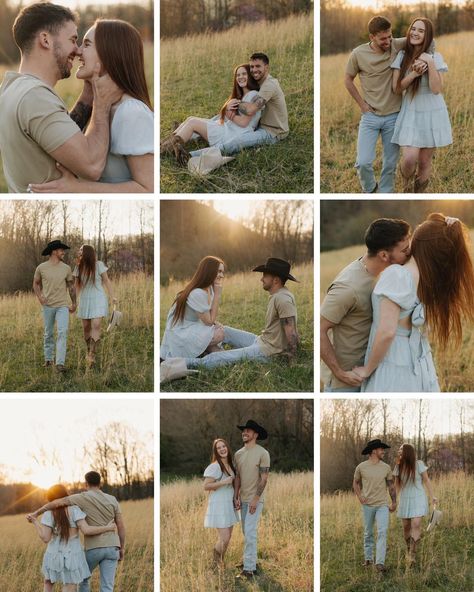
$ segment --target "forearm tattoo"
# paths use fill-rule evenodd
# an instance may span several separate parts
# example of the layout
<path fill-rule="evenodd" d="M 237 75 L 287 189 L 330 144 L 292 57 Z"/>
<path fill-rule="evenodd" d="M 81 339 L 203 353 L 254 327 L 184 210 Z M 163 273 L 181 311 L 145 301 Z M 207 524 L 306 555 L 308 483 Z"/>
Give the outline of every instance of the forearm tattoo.
<path fill-rule="evenodd" d="M 238 112 L 242 115 L 249 115 L 248 109 L 249 105 L 253 103 L 253 104 L 257 105 L 258 109 L 259 110 L 260 110 L 265 106 L 266 102 L 261 96 L 257 95 L 251 100 L 250 104 L 249 102 L 241 102 L 238 107 Z"/>
<path fill-rule="evenodd" d="M 88 105 L 82 102 L 78 102 L 75 106 L 73 110 L 70 114 L 71 119 L 76 122 L 76 123 L 82 131 L 86 126 L 91 116 L 92 112 L 92 105 Z"/>
<path fill-rule="evenodd" d="M 263 480 L 262 477 L 261 477 L 257 487 L 256 494 L 260 498 L 266 486 L 267 480 L 267 479 Z M 259 467 L 259 471 L 260 475 L 264 474 L 268 475 L 270 468 L 268 467 Z"/>
<path fill-rule="evenodd" d="M 288 342 L 287 351 L 291 356 L 295 356 L 297 352 L 297 348 L 299 341 L 299 337 L 296 328 L 296 321 L 295 317 L 280 318 L 280 322 L 284 329 Z"/>
<path fill-rule="evenodd" d="M 388 480 L 387 483 L 388 488 L 391 499 L 394 504 L 396 503 L 396 498 L 397 494 L 396 493 L 396 489 L 393 480 Z"/>
<path fill-rule="evenodd" d="M 71 300 L 74 306 L 75 304 L 76 306 L 76 290 L 73 282 L 68 282 L 68 289 Z"/>

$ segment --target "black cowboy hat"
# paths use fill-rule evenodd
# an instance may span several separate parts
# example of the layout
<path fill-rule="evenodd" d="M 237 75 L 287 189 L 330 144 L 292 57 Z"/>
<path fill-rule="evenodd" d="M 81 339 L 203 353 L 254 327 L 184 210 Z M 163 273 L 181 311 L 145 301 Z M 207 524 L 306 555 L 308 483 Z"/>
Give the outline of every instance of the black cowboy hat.
<path fill-rule="evenodd" d="M 70 247 L 66 245 L 59 240 L 55 240 L 51 242 L 50 242 L 42 252 L 42 256 L 47 256 L 51 254 L 51 252 L 57 249 L 70 249 Z"/>
<path fill-rule="evenodd" d="M 375 439 L 368 442 L 361 454 L 364 455 L 368 455 L 374 450 L 378 448 L 388 449 L 392 447 L 384 443 L 379 439 Z"/>
<path fill-rule="evenodd" d="M 289 272 L 291 267 L 290 263 L 284 260 L 277 258 L 269 257 L 265 264 L 256 267 L 251 271 L 258 272 L 265 272 L 273 274 L 283 279 L 288 279 L 293 281 L 298 282 Z"/>
<path fill-rule="evenodd" d="M 242 426 L 239 425 L 236 427 L 242 431 L 245 429 L 251 429 L 257 433 L 258 435 L 257 440 L 265 440 L 268 438 L 268 434 L 266 430 L 256 422 L 255 421 L 250 419 L 251 420 L 247 420 L 246 425 Z"/>

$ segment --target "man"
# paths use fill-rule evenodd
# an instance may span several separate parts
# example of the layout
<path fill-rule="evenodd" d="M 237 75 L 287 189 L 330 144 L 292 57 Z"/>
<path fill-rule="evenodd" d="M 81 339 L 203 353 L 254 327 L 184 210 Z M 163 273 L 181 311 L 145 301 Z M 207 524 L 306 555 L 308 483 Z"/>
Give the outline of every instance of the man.
<path fill-rule="evenodd" d="M 201 366 L 209 368 L 225 365 L 232 364 L 244 359 L 268 362 L 273 355 L 285 354 L 291 363 L 295 360 L 299 338 L 297 331 L 297 317 L 296 302 L 294 296 L 285 286 L 287 280 L 298 282 L 290 273 L 291 266 L 289 262 L 276 258 L 268 258 L 265 264 L 256 267 L 251 271 L 263 273 L 261 280 L 263 289 L 270 294 L 265 321 L 265 327 L 260 336 L 244 331 L 225 326 L 223 343 L 231 345 L 233 349 L 211 353 L 201 358 L 185 358 L 186 368 L 193 368 Z M 179 358 L 169 358 L 160 364 L 163 372 Z"/>
<path fill-rule="evenodd" d="M 33 283 L 33 289 L 43 309 L 44 331 L 44 345 L 45 367 L 53 366 L 55 358 L 57 372 L 65 372 L 65 360 L 66 356 L 69 315 L 76 311 L 76 292 L 71 268 L 64 261 L 65 251 L 71 248 L 57 239 L 49 243 L 43 251 L 41 256 L 48 256 L 48 261 L 42 263 L 36 268 Z M 57 328 L 56 349 L 54 345 L 54 326 L 56 322 Z"/>
<path fill-rule="evenodd" d="M 363 508 L 364 530 L 364 566 L 368 567 L 373 564 L 374 539 L 373 530 L 375 520 L 377 527 L 377 533 L 375 567 L 381 573 L 386 572 L 385 559 L 387 543 L 387 533 L 389 525 L 389 512 L 394 512 L 397 506 L 395 485 L 390 466 L 382 461 L 386 449 L 391 448 L 379 439 L 368 442 L 361 455 L 369 455 L 368 459 L 357 466 L 354 473 L 353 486 L 354 491 Z M 388 507 L 387 498 L 387 488 L 392 502 Z"/>
<path fill-rule="evenodd" d="M 13 25 L 13 37 L 21 52 L 20 72 L 7 72 L 0 88 L 0 150 L 2 154 L 4 173 L 10 192 L 25 193 L 30 183 L 41 183 L 57 179 L 60 175 L 56 165 L 57 161 L 77 175 L 90 180 L 98 180 L 105 165 L 109 143 L 110 112 L 112 104 L 120 98 L 120 92 L 108 75 L 98 78 L 98 70 L 90 84 L 86 82 L 83 92 L 70 116 L 63 101 L 53 89 L 58 81 L 70 76 L 74 58 L 83 52 L 77 45 L 77 28 L 74 14 L 67 8 L 46 2 L 40 2 L 26 7 L 21 10 Z M 80 131 L 91 118 L 85 135 Z"/>
<path fill-rule="evenodd" d="M 325 392 L 359 392 L 362 380 L 352 369 L 356 366 L 363 365 L 372 322 L 372 312 L 371 295 L 378 275 L 389 265 L 395 263 L 404 264 L 409 256 L 409 243 L 410 227 L 408 223 L 402 220 L 381 218 L 371 223 L 365 234 L 366 254 L 344 268 L 329 287 L 321 307 L 320 326 L 320 347 L 321 359 L 325 365 L 320 369 L 325 383 Z M 332 332 L 332 344 L 328 333 Z"/>
<path fill-rule="evenodd" d="M 241 431 L 244 446 L 235 453 L 234 462 L 236 469 L 236 476 L 234 482 L 234 506 L 236 510 L 241 510 L 241 523 L 244 539 L 243 569 L 240 575 L 241 578 L 252 579 L 256 573 L 257 557 L 257 532 L 259 520 L 263 509 L 264 497 L 264 490 L 267 484 L 270 467 L 270 456 L 267 450 L 257 444 L 257 440 L 266 440 L 268 435 L 265 429 L 253 420 L 248 420 L 245 425 L 237 426 Z"/>
<path fill-rule="evenodd" d="M 98 535 L 84 535 L 84 544 L 87 563 L 91 572 L 98 566 L 100 571 L 100 592 L 113 592 L 117 562 L 123 560 L 125 544 L 125 527 L 118 502 L 114 496 L 102 492 L 100 488 L 101 475 L 95 471 L 91 471 L 85 474 L 85 487 L 87 491 L 49 502 L 28 516 L 36 517 L 49 510 L 53 510 L 59 507 L 77 505 L 86 515 L 86 522 L 92 526 L 105 526 L 113 520 L 117 527 L 117 532 L 108 532 Z M 90 577 L 79 584 L 79 592 L 90 592 Z"/>
<path fill-rule="evenodd" d="M 391 22 L 384 17 L 376 16 L 369 21 L 368 26 L 370 42 L 356 47 L 350 55 L 345 74 L 345 86 L 360 108 L 362 114 L 359 127 L 356 165 L 361 186 L 363 193 L 394 193 L 396 168 L 399 154 L 399 145 L 391 143 L 396 119 L 401 107 L 402 95 L 392 92 L 392 71 L 390 67 L 398 51 L 404 47 L 406 38 L 392 39 Z M 383 166 L 379 185 L 375 179 L 373 165 L 375 159 L 377 139 L 381 134 L 383 146 Z M 353 81 L 359 75 L 363 98 Z"/>

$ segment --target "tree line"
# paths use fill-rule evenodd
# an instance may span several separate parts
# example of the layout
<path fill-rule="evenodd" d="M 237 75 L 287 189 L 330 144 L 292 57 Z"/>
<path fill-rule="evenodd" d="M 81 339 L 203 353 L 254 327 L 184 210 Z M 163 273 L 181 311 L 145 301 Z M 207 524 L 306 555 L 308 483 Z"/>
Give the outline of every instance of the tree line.
<path fill-rule="evenodd" d="M 429 467 L 430 474 L 438 474 L 459 471 L 474 474 L 474 426 L 472 418 L 473 404 L 467 400 L 458 401 L 455 411 L 459 429 L 458 433 L 447 435 L 429 435 L 430 418 L 429 411 L 430 400 L 420 400 L 416 402 L 416 434 L 409 439 L 406 434 L 407 428 L 407 405 L 402 406 L 400 414 L 394 419 L 389 400 L 346 400 L 340 399 L 329 402 L 322 408 L 320 430 L 320 446 L 321 492 L 351 489 L 355 467 L 368 457 L 360 455 L 367 442 L 378 437 L 392 447 L 386 453 L 384 461 L 394 468 L 397 451 L 402 443 L 409 443 L 414 446 L 418 457 Z"/>
<path fill-rule="evenodd" d="M 313 470 L 313 401 L 297 399 L 259 400 L 245 400 L 239 399 L 215 400 L 162 400 L 160 406 L 160 457 L 162 478 L 168 475 L 179 477 L 194 475 L 201 475 L 210 461 L 213 440 L 218 437 L 225 439 L 229 444 L 233 452 L 242 447 L 241 431 L 236 426 L 245 424 L 248 419 L 253 419 L 267 430 L 269 437 L 261 445 L 270 451 L 272 470 L 282 472 Z"/>
<path fill-rule="evenodd" d="M 160 0 L 160 37 L 175 37 L 192 34 L 196 34 L 208 31 L 221 31 L 245 23 L 266 20 L 275 20 L 303 12 L 309 12 L 313 7 L 313 0 Z"/>
<path fill-rule="evenodd" d="M 452 0 L 444 0 L 440 2 L 413 4 L 400 4 L 396 2 L 388 2 L 376 12 L 372 9 L 347 4 L 345 0 L 321 0 L 320 5 L 321 37 L 321 55 L 325 55 L 348 52 L 357 46 L 368 41 L 367 23 L 375 14 L 380 14 L 389 19 L 392 24 L 392 29 L 394 37 L 404 37 L 411 21 L 418 16 L 423 16 L 431 19 L 435 28 L 435 38 L 441 35 L 463 31 L 470 31 L 474 29 L 474 3 L 470 0 L 463 3 L 458 3 Z"/>
<path fill-rule="evenodd" d="M 154 263 L 154 236 L 147 229 L 147 214 L 145 205 L 138 210 L 139 222 L 139 234 L 131 236 L 115 236 L 109 238 L 112 228 L 110 228 L 108 201 L 100 200 L 95 206 L 97 235 L 90 237 L 85 234 L 85 218 L 86 208 L 92 208 L 92 202 L 85 203 L 79 216 L 72 214 L 69 200 L 57 201 L 27 201 L 20 200 L 11 202 L 11 208 L 4 208 L 0 214 L 0 294 L 31 290 L 35 268 L 46 259 L 40 255 L 50 240 L 60 239 L 72 248 L 67 253 L 66 260 L 73 268 L 78 248 L 83 244 L 92 244 L 96 250 L 98 259 L 102 260 L 110 269 L 111 275 L 124 274 L 141 271 L 152 276 Z"/>

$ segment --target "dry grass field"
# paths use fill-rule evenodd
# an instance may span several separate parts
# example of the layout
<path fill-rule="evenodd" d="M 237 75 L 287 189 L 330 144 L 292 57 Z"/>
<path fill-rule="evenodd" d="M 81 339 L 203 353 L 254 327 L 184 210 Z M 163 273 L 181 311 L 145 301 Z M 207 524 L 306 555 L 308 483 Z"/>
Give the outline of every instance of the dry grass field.
<path fill-rule="evenodd" d="M 433 178 L 429 188 L 429 193 L 472 193 L 474 189 L 474 177 L 472 173 L 472 154 L 474 150 L 474 104 L 472 100 L 474 89 L 474 54 L 467 49 L 473 46 L 474 32 L 463 32 L 442 36 L 436 39 L 437 50 L 442 54 L 449 68 L 449 72 L 444 76 L 444 87 L 443 94 L 447 104 L 453 130 L 453 143 L 450 147 L 439 149 L 435 154 Z M 356 144 L 360 110 L 344 87 L 344 75 L 348 54 L 321 57 L 321 112 L 320 116 L 321 134 L 321 193 L 360 193 L 360 187 L 354 164 L 356 156 Z M 376 171 L 379 176 L 381 168 L 381 149 L 379 141 Z M 398 174 L 396 190 L 401 192 L 401 182 Z"/>
<path fill-rule="evenodd" d="M 161 592 L 207 592 L 211 590 L 221 592 L 311 592 L 313 588 L 313 473 L 270 474 L 263 513 L 260 520 L 258 534 L 258 562 L 261 572 L 253 582 L 241 582 L 234 577 L 240 572 L 235 566 L 242 562 L 243 539 L 240 526 L 236 524 L 226 558 L 226 568 L 219 574 L 211 569 L 213 546 L 217 538 L 215 530 L 203 528 L 207 495 L 203 489 L 203 480 L 196 478 L 190 481 L 178 480 L 161 486 L 161 573 Z"/>
<path fill-rule="evenodd" d="M 23 515 L 0 517 L 0 591 L 5 592 L 39 592 L 42 588 L 41 562 L 45 547 L 37 535 L 33 526 L 28 523 Z M 126 549 L 124 561 L 119 564 L 116 577 L 114 592 L 153 592 L 154 567 L 153 499 L 122 502 L 121 507 L 126 528 Z M 91 592 L 99 592 L 98 569 L 92 577 Z"/>

